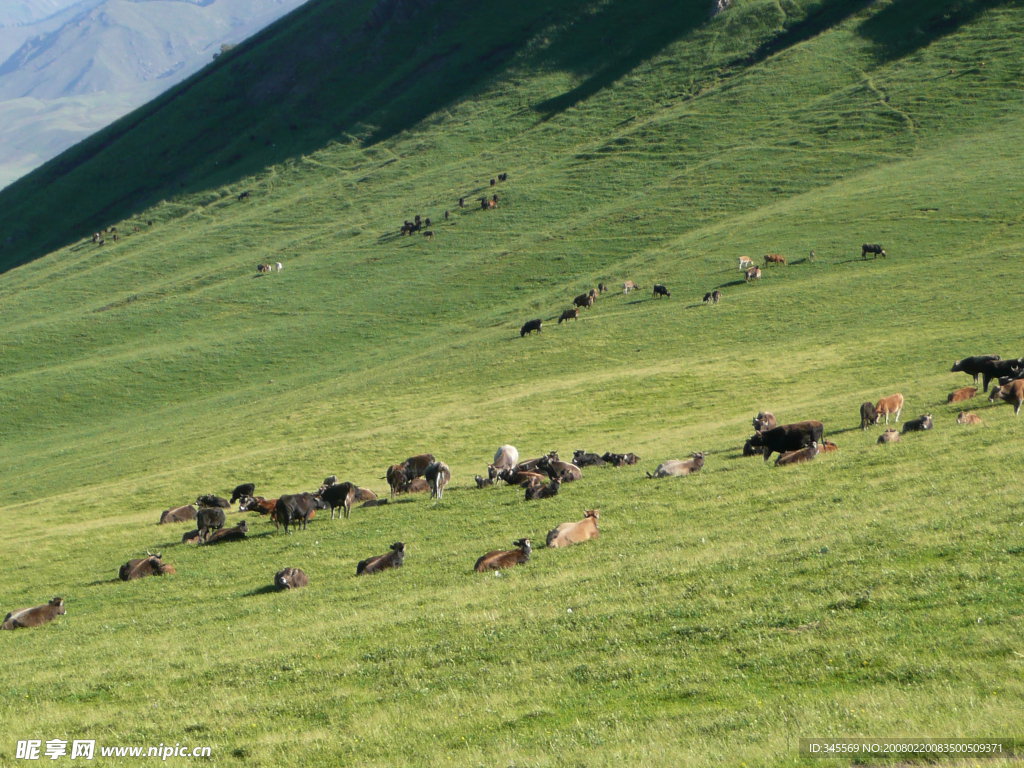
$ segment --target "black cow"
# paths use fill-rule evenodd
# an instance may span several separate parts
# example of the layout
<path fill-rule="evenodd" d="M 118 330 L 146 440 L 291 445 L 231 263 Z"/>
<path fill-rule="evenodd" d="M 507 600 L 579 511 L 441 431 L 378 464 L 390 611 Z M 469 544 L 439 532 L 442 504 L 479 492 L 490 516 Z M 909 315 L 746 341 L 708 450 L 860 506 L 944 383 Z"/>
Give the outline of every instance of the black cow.
<path fill-rule="evenodd" d="M 224 511 L 218 507 L 207 507 L 198 509 L 196 518 L 197 524 L 197 528 L 201 530 L 206 529 L 219 529 L 225 524 L 226 518 Z"/>
<path fill-rule="evenodd" d="M 211 494 L 206 494 L 198 497 L 194 504 L 198 507 L 217 507 L 225 509 L 230 508 L 231 504 L 227 499 Z"/>
<path fill-rule="evenodd" d="M 521 328 L 521 337 L 533 332 L 533 331 L 542 332 L 542 319 L 534 319 L 526 322 Z"/>
<path fill-rule="evenodd" d="M 666 298 L 670 298 L 671 294 L 664 285 L 660 284 L 654 284 L 653 289 L 653 298 L 657 298 L 660 296 L 665 296 Z"/>
<path fill-rule="evenodd" d="M 254 496 L 255 485 L 252 483 L 240 484 L 233 490 L 230 502 L 232 504 L 244 497 L 250 497 Z"/>
<path fill-rule="evenodd" d="M 799 450 L 808 447 L 814 442 L 821 444 L 823 440 L 823 424 L 819 421 L 805 421 L 787 425 L 781 425 L 769 430 L 753 435 L 748 442 L 752 448 L 762 447 L 764 460 L 768 461 L 772 453 L 782 453 Z"/>
<path fill-rule="evenodd" d="M 327 504 L 321 499 L 309 493 L 302 493 L 298 494 L 285 494 L 278 499 L 275 509 L 277 527 L 278 533 L 283 523 L 287 535 L 290 524 L 302 522 L 302 530 L 306 529 L 307 522 L 316 509 L 327 509 Z"/>
<path fill-rule="evenodd" d="M 1012 380 L 1019 378 L 1024 377 L 1024 357 L 1019 359 L 1001 360 L 989 361 L 981 365 L 981 373 L 983 381 L 983 391 L 988 392 L 990 382 L 998 379 L 1002 377 L 1008 377 Z"/>
<path fill-rule="evenodd" d="M 887 256 L 885 251 L 880 244 L 864 244 L 862 247 L 862 259 L 866 259 L 866 255 L 870 253 L 875 255 L 876 259 L 879 254 L 885 259 Z"/>
<path fill-rule="evenodd" d="M 576 450 L 573 454 L 572 463 L 578 467 L 595 466 L 604 466 L 609 463 L 596 453 L 589 453 L 583 450 Z"/>
<path fill-rule="evenodd" d="M 320 494 L 320 498 L 331 508 L 331 518 L 333 521 L 335 509 L 341 507 L 344 509 L 344 516 L 346 519 L 350 517 L 351 508 L 355 500 L 357 489 L 353 483 L 349 482 L 343 482 L 328 487 Z"/>
<path fill-rule="evenodd" d="M 905 422 L 903 429 L 903 434 L 914 431 L 922 431 L 931 430 L 933 427 L 933 423 L 931 414 L 926 414 Z"/>
<path fill-rule="evenodd" d="M 978 356 L 973 356 L 955 361 L 950 372 L 963 372 L 971 375 L 975 384 L 978 384 L 978 378 L 983 372 L 988 364 L 994 362 L 1002 360 L 999 355 L 982 355 Z"/>
<path fill-rule="evenodd" d="M 864 402 L 860 408 L 861 420 L 861 429 L 866 430 L 869 426 L 877 424 L 880 417 L 875 405 L 871 402 Z"/>

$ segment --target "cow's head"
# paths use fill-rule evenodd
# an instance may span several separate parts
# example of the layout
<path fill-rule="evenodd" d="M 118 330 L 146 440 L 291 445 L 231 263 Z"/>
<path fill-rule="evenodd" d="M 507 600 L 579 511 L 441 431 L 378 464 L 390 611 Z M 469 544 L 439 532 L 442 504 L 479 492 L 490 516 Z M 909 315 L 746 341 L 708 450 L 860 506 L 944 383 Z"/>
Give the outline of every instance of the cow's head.
<path fill-rule="evenodd" d="M 514 541 L 514 546 L 523 550 L 528 553 L 531 551 L 531 542 L 529 538 L 523 538 Z"/>
<path fill-rule="evenodd" d="M 599 510 L 585 510 L 585 515 L 583 519 L 592 518 L 596 520 L 599 518 Z"/>
<path fill-rule="evenodd" d="M 57 596 L 52 599 L 48 604 L 56 609 L 56 613 L 60 615 L 65 615 L 66 611 L 64 604 L 64 598 Z"/>
<path fill-rule="evenodd" d="M 391 550 L 397 553 L 404 554 L 405 550 L 405 544 L 401 542 L 394 542 L 390 547 Z"/>

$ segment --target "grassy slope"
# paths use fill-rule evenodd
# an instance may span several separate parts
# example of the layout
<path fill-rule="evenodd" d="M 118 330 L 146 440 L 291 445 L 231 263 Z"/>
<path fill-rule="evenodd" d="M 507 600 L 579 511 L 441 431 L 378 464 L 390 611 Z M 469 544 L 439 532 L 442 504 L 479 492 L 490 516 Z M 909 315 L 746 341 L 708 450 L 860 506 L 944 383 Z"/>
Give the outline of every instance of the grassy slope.
<path fill-rule="evenodd" d="M 44 630 L 5 635 L 20 664 L 0 676 L 8 761 L 16 738 L 95 737 L 106 743 L 212 743 L 220 763 L 320 765 L 327 760 L 375 765 L 753 764 L 791 762 L 798 738 L 815 735 L 1014 735 L 1021 724 L 1019 480 L 1013 411 L 975 403 L 987 425 L 973 432 L 957 428 L 944 394 L 967 381 L 946 372 L 952 358 L 991 350 L 1017 355 L 1012 314 L 1021 190 L 1020 9 L 997 7 L 919 51 L 880 56 L 859 16 L 744 71 L 721 69 L 771 36 L 782 20 L 777 4 L 748 2 L 642 64 L 611 87 L 545 121 L 529 108 L 580 84 L 579 75 L 524 54 L 492 88 L 369 150 L 337 145 L 261 175 L 247 204 L 214 190 L 155 208 L 156 227 L 100 250 L 81 242 L 0 279 L 5 516 L 20 527 L 0 551 L 25 574 L 1 592 L 10 609 L 65 594 L 70 615 Z M 284 537 L 251 518 L 255 540 L 206 552 L 173 545 L 182 530 L 151 527 L 160 509 L 249 478 L 271 493 L 310 487 L 331 472 L 381 490 L 384 465 L 424 449 L 451 463 L 456 485 L 444 502 L 412 501 Z M 635 450 L 646 459 L 637 469 L 592 471 L 552 502 L 527 505 L 511 489 L 469 490 L 487 455 L 508 440 L 530 455 L 549 448 Z M 765 407 L 784 420 L 821 417 L 842 451 L 806 467 L 777 471 L 736 455 L 753 413 Z M 537 552 L 530 566 L 499 578 L 468 573 L 476 555 L 601 507 L 603 539 L 570 552 Z M 905 393 L 908 415 L 932 411 L 937 429 L 884 450 L 854 427 L 859 403 L 893 391 Z M 608 295 L 578 322 L 520 341 L 515 329 L 530 316 L 554 317 L 579 290 L 628 278 L 670 285 L 672 301 Z M 498 212 L 462 211 L 429 242 L 385 235 L 416 211 L 435 218 L 461 194 L 477 195 L 500 169 L 511 172 Z M 123 561 L 157 547 L 180 575 L 127 585 L 105 582 Z M 797 262 L 813 247 L 819 258 L 768 272 L 760 285 L 736 285 L 735 255 L 783 252 Z M 354 563 L 399 538 L 410 546 L 404 571 L 354 582 Z M 642 470 L 699 448 L 711 452 L 704 475 L 682 481 L 646 482 Z M 314 579 L 307 591 L 277 596 L 261 589 L 285 564 L 303 567 Z M 860 263 L 859 243 L 882 241 L 890 260 Z M 252 278 L 254 263 L 284 261 L 280 275 Z M 699 296 L 722 285 L 722 305 L 702 308 Z"/>

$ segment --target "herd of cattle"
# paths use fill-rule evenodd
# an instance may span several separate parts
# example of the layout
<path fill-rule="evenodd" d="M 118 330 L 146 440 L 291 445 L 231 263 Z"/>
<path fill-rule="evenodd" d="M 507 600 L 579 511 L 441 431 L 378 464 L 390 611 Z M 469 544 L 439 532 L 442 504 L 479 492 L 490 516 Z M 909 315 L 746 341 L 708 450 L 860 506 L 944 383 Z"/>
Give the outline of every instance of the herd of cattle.
<path fill-rule="evenodd" d="M 255 495 L 255 483 L 239 484 L 228 499 L 211 494 L 198 496 L 194 504 L 168 509 L 161 514 L 159 524 L 195 521 L 197 528 L 183 535 L 182 542 L 204 546 L 246 539 L 249 528 L 245 520 L 226 528 L 226 512 L 238 501 L 240 512 L 253 511 L 269 516 L 287 534 L 291 525 L 305 527 L 318 510 L 330 509 L 332 521 L 336 511 L 347 519 L 355 502 L 362 501 L 364 507 L 387 504 L 372 491 L 330 476 L 315 491 L 281 495 L 273 500 Z M 516 447 L 503 444 L 487 467 L 487 476 L 475 476 L 478 489 L 502 483 L 523 489 L 527 501 L 556 497 L 562 484 L 581 481 L 584 467 L 629 466 L 640 462 L 637 454 L 593 453 L 577 449 L 571 462 L 562 461 L 555 452 L 521 462 Z M 838 450 L 835 444 L 824 439 L 824 423 L 815 420 L 779 425 L 772 413 L 763 411 L 753 418 L 754 434 L 744 443 L 743 456 L 762 455 L 766 463 L 777 452 L 776 467 L 811 461 L 820 453 Z M 1003 360 L 997 355 L 980 355 L 957 360 L 950 371 L 971 374 L 976 384 L 981 376 L 985 392 L 993 381 L 999 382 L 988 400 L 1011 403 L 1017 415 L 1024 401 L 1024 358 Z M 413 456 L 388 468 L 385 474 L 393 500 L 395 495 L 430 490 L 432 498 L 441 499 L 452 475 L 449 466 L 428 453 Z M 558 548 L 599 537 L 599 510 L 586 510 L 582 520 L 562 523 L 547 533 L 547 547 Z M 9 612 L 0 629 L 9 630 L 43 625 L 66 613 L 63 597 L 54 597 L 48 604 Z M 513 550 L 493 550 L 477 559 L 474 571 L 500 570 L 529 562 L 532 550 L 530 538 L 515 539 Z M 860 406 L 860 426 L 863 431 L 883 420 L 888 425 L 890 415 L 897 424 L 904 408 L 904 397 L 899 393 Z M 147 557 L 130 560 L 119 568 L 118 578 L 124 581 L 176 573 L 172 565 L 164 563 L 160 554 L 146 553 Z M 361 560 L 356 567 L 357 577 L 403 566 L 406 548 L 403 542 L 394 542 L 387 553 Z M 681 477 L 701 472 L 706 454 L 697 451 L 690 459 L 664 461 L 647 478 Z M 274 586 L 281 590 L 307 587 L 310 578 L 300 569 L 287 567 L 274 575 Z M 905 422 L 902 434 L 933 429 L 931 413 Z M 949 395 L 946 402 L 956 404 L 976 397 L 978 386 L 960 388 Z M 890 427 L 877 439 L 879 444 L 898 442 L 901 433 Z M 956 421 L 960 424 L 981 424 L 976 414 L 961 411 Z"/>

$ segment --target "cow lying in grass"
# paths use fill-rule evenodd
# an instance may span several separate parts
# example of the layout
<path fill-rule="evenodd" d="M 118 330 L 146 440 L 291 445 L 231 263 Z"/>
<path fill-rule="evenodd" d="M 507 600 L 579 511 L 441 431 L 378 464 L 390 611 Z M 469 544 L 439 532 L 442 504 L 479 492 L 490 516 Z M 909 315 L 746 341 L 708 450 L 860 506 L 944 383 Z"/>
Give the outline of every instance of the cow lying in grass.
<path fill-rule="evenodd" d="M 780 455 L 775 462 L 775 466 L 786 466 L 813 460 L 821 450 L 817 442 L 812 442 L 811 446 L 799 450 L 787 452 Z"/>
<path fill-rule="evenodd" d="M 59 615 L 66 615 L 63 597 L 54 597 L 48 604 L 40 606 L 20 609 L 7 614 L 2 625 L 0 625 L 0 630 L 13 630 L 19 628 L 31 628 L 40 626 L 53 620 Z"/>
<path fill-rule="evenodd" d="M 356 575 L 366 575 L 376 573 L 387 569 L 400 567 L 404 564 L 405 546 L 403 542 L 395 542 L 390 547 L 390 552 L 386 554 L 369 558 L 359 562 L 357 565 Z"/>
<path fill-rule="evenodd" d="M 957 423 L 961 425 L 978 425 L 982 424 L 982 420 L 975 414 L 971 412 L 960 412 L 957 419 Z"/>
<path fill-rule="evenodd" d="M 948 404 L 952 404 L 966 401 L 973 398 L 978 394 L 978 387 L 964 387 L 953 392 L 948 396 L 947 401 Z"/>
<path fill-rule="evenodd" d="M 192 505 L 188 505 L 166 510 L 162 513 L 158 524 L 166 524 L 189 521 L 196 519 L 197 513 L 196 507 Z"/>
<path fill-rule="evenodd" d="M 133 580 L 156 575 L 175 574 L 175 569 L 171 566 L 162 562 L 161 556 L 157 554 L 129 561 L 120 567 L 118 576 L 120 580 L 125 581 Z"/>
<path fill-rule="evenodd" d="M 496 570 L 513 567 L 520 564 L 528 563 L 532 550 L 529 538 L 524 538 L 513 541 L 517 549 L 504 551 L 498 550 L 489 552 L 478 559 L 474 567 L 474 571 L 483 572 L 490 570 Z"/>
<path fill-rule="evenodd" d="M 205 545 L 209 545 L 245 539 L 248 531 L 247 523 L 243 520 L 236 526 L 229 528 L 221 528 L 211 533 L 207 531 L 205 534 L 201 533 L 199 544 Z"/>
<path fill-rule="evenodd" d="M 563 523 L 548 533 L 546 541 L 548 547 L 554 548 L 563 547 L 582 542 L 599 537 L 598 522 L 599 510 L 586 510 L 584 519 L 580 521 Z"/>
<path fill-rule="evenodd" d="M 931 430 L 933 426 L 932 418 L 931 414 L 926 414 L 915 419 L 905 422 L 902 433 L 905 434 L 909 432 Z"/>
<path fill-rule="evenodd" d="M 705 456 L 703 452 L 692 453 L 692 458 L 687 460 L 672 460 L 664 462 L 658 466 L 654 474 L 647 473 L 648 478 L 659 478 L 684 476 L 696 473 L 700 471 L 704 465 Z"/>
<path fill-rule="evenodd" d="M 308 586 L 309 580 L 308 576 L 300 569 L 292 568 L 285 568 L 277 573 L 274 580 L 275 586 L 278 590 L 291 589 L 296 589 Z"/>

